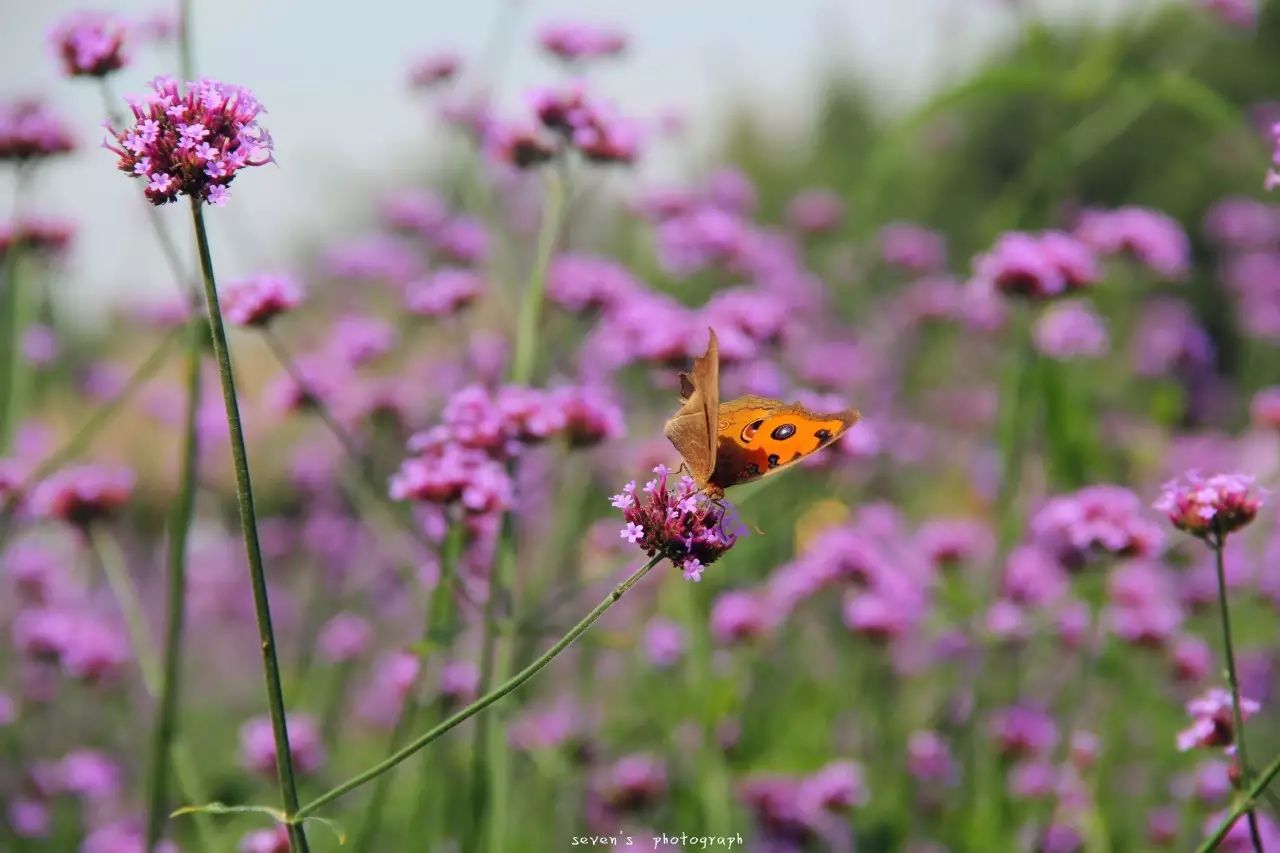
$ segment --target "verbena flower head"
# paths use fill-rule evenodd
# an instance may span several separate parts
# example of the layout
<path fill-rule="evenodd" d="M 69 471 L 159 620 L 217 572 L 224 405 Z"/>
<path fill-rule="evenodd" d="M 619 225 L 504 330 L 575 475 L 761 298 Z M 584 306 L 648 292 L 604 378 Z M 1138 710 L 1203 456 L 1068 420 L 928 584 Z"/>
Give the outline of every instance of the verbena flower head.
<path fill-rule="evenodd" d="M 109 128 L 110 139 L 103 146 L 117 154 L 119 171 L 146 182 L 144 194 L 155 206 L 174 201 L 181 194 L 218 206 L 227 202 L 229 186 L 242 169 L 264 165 L 273 160 L 271 135 L 256 120 L 263 108 L 248 89 L 206 78 L 187 84 L 183 93 L 176 78 L 160 76 L 151 82 L 152 92 L 144 98 L 129 101 L 136 123 L 123 129 Z"/>
<path fill-rule="evenodd" d="M 1059 736 L 1057 726 L 1052 717 L 1041 708 L 1029 705 L 1012 705 L 998 712 L 991 723 L 991 732 L 1002 755 L 1017 758 L 1043 756 L 1049 753 L 1057 742 Z"/>
<path fill-rule="evenodd" d="M 726 529 L 726 508 L 701 493 L 692 478 L 686 476 L 672 489 L 669 484 L 670 469 L 660 464 L 653 470 L 657 476 L 639 490 L 633 480 L 612 498 L 612 505 L 622 511 L 625 522 L 620 534 L 622 538 L 636 545 L 651 557 L 661 554 L 680 568 L 687 580 L 700 581 L 703 570 L 717 560 L 735 544 L 739 534 Z"/>
<path fill-rule="evenodd" d="M 947 247 L 945 239 L 940 233 L 911 222 L 893 222 L 884 226 L 879 234 L 881 257 L 885 263 L 919 274 L 938 273 L 946 267 Z"/>
<path fill-rule="evenodd" d="M 302 289 L 296 280 L 286 275 L 258 274 L 228 284 L 224 289 L 220 300 L 223 313 L 228 321 L 238 326 L 263 327 L 276 317 L 296 307 L 303 299 Z"/>
<path fill-rule="evenodd" d="M 589 96 L 581 85 L 575 84 L 560 90 L 540 89 L 530 94 L 529 101 L 537 118 L 547 129 L 560 135 L 588 160 L 599 163 L 615 163 L 630 164 L 639 154 L 639 128 L 634 122 L 619 115 L 613 106 Z"/>
<path fill-rule="evenodd" d="M 70 247 L 75 231 L 74 224 L 65 220 L 41 216 L 25 216 L 20 219 L 0 224 L 0 258 L 15 247 L 28 256 L 34 254 L 46 260 L 56 260 L 61 258 Z"/>
<path fill-rule="evenodd" d="M 1170 522 L 1179 529 L 1201 538 L 1222 537 L 1245 526 L 1255 518 L 1262 502 L 1256 493 L 1254 477 L 1239 473 L 1214 475 L 1206 478 L 1195 472 L 1190 472 L 1165 484 L 1163 492 L 1154 505 L 1156 509 L 1166 514 Z"/>
<path fill-rule="evenodd" d="M 1037 350 L 1048 357 L 1057 360 L 1067 360 L 1103 357 L 1109 349 L 1109 334 L 1101 318 L 1086 300 L 1067 300 L 1049 307 L 1036 322 L 1033 331 L 1033 341 Z"/>
<path fill-rule="evenodd" d="M 1197 4 L 1218 19 L 1222 24 L 1235 29 L 1250 30 L 1256 27 L 1259 10 L 1259 0 L 1197 0 Z"/>
<path fill-rule="evenodd" d="M 1102 255 L 1129 254 L 1154 273 L 1166 279 L 1177 280 L 1185 278 L 1190 268 L 1190 243 L 1182 227 L 1175 219 L 1157 210 L 1135 206 L 1127 206 L 1111 210 L 1087 210 L 1083 212 L 1074 230 L 1075 236 Z"/>
<path fill-rule="evenodd" d="M 620 437 L 624 431 L 623 411 L 609 392 L 596 386 L 568 386 L 554 390 L 551 394 L 550 405 L 559 409 L 564 420 L 562 429 L 570 446 L 576 448 L 591 447 L 603 442 Z"/>
<path fill-rule="evenodd" d="M 821 189 L 811 189 L 800 192 L 789 201 L 785 213 L 786 221 L 791 228 L 802 234 L 814 235 L 828 233 L 839 228 L 845 218 L 845 204 L 839 195 L 829 190 Z"/>
<path fill-rule="evenodd" d="M 28 506 L 37 517 L 62 520 L 77 526 L 86 526 L 93 522 L 112 516 L 132 498 L 135 479 L 133 473 L 128 468 L 86 464 L 63 469 L 40 482 L 32 491 Z"/>
<path fill-rule="evenodd" d="M 1228 752 L 1234 752 L 1234 742 L 1235 738 L 1232 695 L 1227 689 L 1213 688 L 1187 703 L 1187 712 L 1192 718 L 1191 725 L 1177 734 L 1177 747 L 1181 752 L 1195 748 L 1229 747 Z M 1241 720 L 1246 720 L 1258 712 L 1260 705 L 1255 701 L 1242 696 L 1239 709 Z"/>
<path fill-rule="evenodd" d="M 551 300 L 566 310 L 580 313 L 597 310 L 609 310 L 619 305 L 624 299 L 641 291 L 643 287 L 625 266 L 611 258 L 578 253 L 562 253 L 555 258 L 548 271 L 546 295 Z"/>
<path fill-rule="evenodd" d="M 1047 299 L 1072 291 L 1083 289 L 1099 280 L 1101 273 L 1096 257 L 1091 249 L 1075 237 L 1060 231 L 1048 231 L 1039 233 L 1011 232 L 1003 234 L 989 251 L 974 259 L 974 274 L 971 285 L 982 291 L 1035 299 Z"/>
<path fill-rule="evenodd" d="M 446 267 L 437 270 L 426 278 L 409 283 L 405 289 L 405 303 L 410 312 L 429 317 L 447 317 L 458 313 L 475 302 L 486 289 L 484 276 L 469 269 Z"/>
<path fill-rule="evenodd" d="M 240 729 L 240 741 L 242 762 L 247 769 L 265 776 L 274 776 L 276 772 L 276 748 L 271 721 L 265 715 L 248 720 Z M 319 728 L 314 719 L 304 714 L 290 714 L 288 720 L 290 754 L 295 773 L 310 774 L 320 769 L 325 760 L 325 751 L 321 740 Z"/>
<path fill-rule="evenodd" d="M 409 71 L 409 82 L 411 87 L 417 89 L 432 89 L 452 79 L 462 66 L 461 58 L 455 53 L 448 51 L 442 51 L 422 56 L 413 62 Z"/>
<path fill-rule="evenodd" d="M 1155 556 L 1164 540 L 1158 526 L 1143 515 L 1141 502 L 1133 492 L 1120 486 L 1099 484 L 1050 499 L 1033 517 L 1030 525 L 1032 537 L 1038 546 L 1057 556 L 1067 568 L 1079 568 L 1091 557 L 1100 554 L 1122 557 Z"/>
<path fill-rule="evenodd" d="M 1274 166 L 1267 172 L 1264 183 L 1265 187 L 1268 191 L 1275 189 L 1280 184 L 1280 121 L 1271 127 L 1270 131 L 1270 135 L 1273 146 L 1272 162 Z"/>
<path fill-rule="evenodd" d="M 557 58 L 571 62 L 619 55 L 626 49 L 627 41 L 625 34 L 618 30 L 585 22 L 557 22 L 543 26 L 538 34 L 537 39 L 542 48 Z"/>
<path fill-rule="evenodd" d="M 316 644 L 321 659 L 331 663 L 342 663 L 356 659 L 366 652 L 373 638 L 373 631 L 368 621 L 358 615 L 343 612 L 333 616 L 323 627 L 317 637 Z"/>
<path fill-rule="evenodd" d="M 1218 201 L 1205 214 L 1203 228 L 1207 238 L 1220 248 L 1245 250 L 1264 249 L 1280 243 L 1280 205 L 1270 204 L 1245 197 L 1233 196 Z"/>
<path fill-rule="evenodd" d="M 907 772 L 919 782 L 931 785 L 952 785 L 958 781 L 958 767 L 949 744 L 940 733 L 930 730 L 918 730 L 911 735 L 907 748 Z"/>
<path fill-rule="evenodd" d="M 75 12 L 64 19 L 50 31 L 50 43 L 67 76 L 103 77 L 124 67 L 130 59 L 125 49 L 126 24 L 115 16 L 98 12 Z"/>
<path fill-rule="evenodd" d="M 1250 406 L 1251 418 L 1256 425 L 1273 429 L 1280 429 L 1280 386 L 1273 386 L 1259 390 L 1253 397 Z"/>
<path fill-rule="evenodd" d="M 74 150 L 75 146 L 72 135 L 63 122 L 42 103 L 36 100 L 19 100 L 0 105 L 0 161 L 28 162 Z"/>
<path fill-rule="evenodd" d="M 1205 330 L 1199 324 L 1189 306 L 1183 301 L 1172 298 L 1161 298 L 1147 303 L 1133 336 L 1132 357 L 1135 371 L 1141 376 L 1159 376 L 1174 371 L 1185 373 L 1201 371 L 1212 365 L 1214 358 L 1213 342 Z"/>

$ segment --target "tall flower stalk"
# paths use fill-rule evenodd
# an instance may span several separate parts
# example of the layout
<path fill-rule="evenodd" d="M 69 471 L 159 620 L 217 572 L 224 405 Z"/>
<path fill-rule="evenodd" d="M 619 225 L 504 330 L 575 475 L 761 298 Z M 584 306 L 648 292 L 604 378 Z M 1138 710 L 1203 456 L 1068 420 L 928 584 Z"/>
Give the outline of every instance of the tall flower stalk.
<path fill-rule="evenodd" d="M 191 208 L 204 288 L 209 325 L 222 388 L 233 458 L 240 518 L 250 572 L 255 612 L 261 645 L 269 711 L 276 748 L 278 780 L 287 817 L 297 815 L 299 805 L 288 734 L 280 672 L 266 580 L 258 533 L 250 473 L 230 353 L 220 309 L 211 253 L 200 198 L 192 195 Z M 292 820 L 287 823 L 290 842 L 296 853 L 305 853 L 309 848 L 303 825 Z"/>
<path fill-rule="evenodd" d="M 153 728 L 147 788 L 148 803 L 146 849 L 150 853 L 158 843 L 165 820 L 171 747 L 178 724 L 183 635 L 185 619 L 187 544 L 194 511 L 195 486 L 198 463 L 198 414 L 201 396 L 201 367 L 204 336 L 200 321 L 193 317 L 187 323 L 186 396 L 178 493 L 171 512 L 168 532 L 166 622 L 158 716 Z"/>
<path fill-rule="evenodd" d="M 1244 707 L 1238 679 L 1228 601 L 1225 559 L 1225 548 L 1228 535 L 1250 523 L 1257 515 L 1262 502 L 1254 493 L 1254 478 L 1239 474 L 1221 474 L 1206 478 L 1194 472 L 1167 484 L 1154 507 L 1165 514 L 1174 526 L 1204 541 L 1213 553 L 1224 652 L 1230 697 L 1232 730 L 1226 738 L 1227 743 L 1234 745 L 1241 787 L 1251 785 L 1252 774 L 1248 760 L 1243 716 Z M 1253 808 L 1245 811 L 1251 842 L 1256 853 L 1264 853 L 1257 816 Z"/>

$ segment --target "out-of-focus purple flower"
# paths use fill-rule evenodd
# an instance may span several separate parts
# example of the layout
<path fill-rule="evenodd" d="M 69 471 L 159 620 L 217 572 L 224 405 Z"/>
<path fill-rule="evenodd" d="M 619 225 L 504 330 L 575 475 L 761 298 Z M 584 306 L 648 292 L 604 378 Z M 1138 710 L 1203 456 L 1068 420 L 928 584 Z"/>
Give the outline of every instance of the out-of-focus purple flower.
<path fill-rule="evenodd" d="M 790 850 L 804 849 L 804 845 L 827 838 L 844 823 L 837 815 L 865 803 L 870 797 L 863 781 L 861 768 L 854 762 L 837 761 L 806 777 L 776 774 L 751 776 L 740 786 L 740 796 L 753 814 L 764 837 L 765 849 Z"/>
<path fill-rule="evenodd" d="M 462 265 L 472 265 L 484 260 L 489 250 L 489 236 L 485 225 L 478 219 L 468 216 L 456 216 L 435 231 L 430 240 L 432 246 L 445 260 Z"/>
<path fill-rule="evenodd" d="M 517 169 L 531 169 L 554 159 L 562 153 L 563 147 L 560 139 L 544 128 L 529 121 L 495 121 L 488 122 L 483 135 L 483 148 L 491 159 L 497 162 L 509 164 Z"/>
<path fill-rule="evenodd" d="M 653 469 L 657 477 L 638 490 L 634 481 L 630 482 L 612 500 L 612 505 L 622 511 L 626 524 L 621 533 L 622 538 L 636 545 L 651 557 L 661 554 L 682 570 L 687 579 L 699 581 L 702 570 L 717 560 L 735 544 L 739 534 L 726 528 L 726 509 L 700 493 L 692 478 L 684 476 L 673 491 L 668 486 L 669 469 L 663 464 Z"/>
<path fill-rule="evenodd" d="M 417 89 L 430 89 L 450 80 L 456 75 L 462 64 L 461 59 L 457 54 L 450 51 L 441 51 L 420 57 L 412 62 L 408 75 L 410 87 Z"/>
<path fill-rule="evenodd" d="M 248 721 L 240 729 L 241 760 L 247 769 L 266 776 L 274 777 L 276 772 L 276 749 L 271 721 L 267 716 L 259 716 Z M 290 752 L 294 771 L 301 774 L 315 773 L 325 762 L 325 752 L 318 727 L 313 718 L 304 714 L 290 714 L 288 720 Z"/>
<path fill-rule="evenodd" d="M 869 798 L 861 767 L 856 761 L 833 761 L 821 768 L 802 781 L 799 792 L 799 802 L 802 809 L 811 813 L 834 812 L 845 812 L 857 806 L 864 805 Z"/>
<path fill-rule="evenodd" d="M 1008 232 L 1000 236 L 992 249 L 974 259 L 974 274 L 970 285 L 979 292 L 992 292 L 1035 299 L 1044 299 L 1083 289 L 1099 280 L 1101 273 L 1097 259 L 1092 250 L 1075 237 L 1060 231 L 1049 231 L 1040 233 Z"/>
<path fill-rule="evenodd" d="M 343 612 L 333 616 L 322 628 L 317 638 L 316 645 L 322 659 L 332 663 L 342 663 L 356 659 L 366 652 L 372 640 L 372 629 L 367 620 L 357 614 Z"/>
<path fill-rule="evenodd" d="M 228 321 L 238 326 L 265 327 L 276 317 L 296 307 L 303 300 L 302 288 L 292 276 L 262 273 L 232 282 L 225 286 L 220 300 L 223 313 Z"/>
<path fill-rule="evenodd" d="M 468 660 L 449 660 L 442 666 L 439 676 L 438 687 L 441 698 L 451 705 L 462 705 L 472 701 L 477 697 L 480 684 L 480 672 L 474 663 Z"/>
<path fill-rule="evenodd" d="M 685 213 L 666 219 L 658 226 L 657 237 L 659 259 L 665 269 L 676 275 L 690 275 L 708 267 L 722 267 L 731 271 L 739 270 L 754 238 L 753 230 L 749 223 L 737 214 L 711 205 L 701 205 Z"/>
<path fill-rule="evenodd" d="M 1242 253 L 1229 259 L 1222 270 L 1222 279 L 1225 286 L 1236 298 L 1235 313 L 1242 332 L 1249 337 L 1273 343 L 1280 340 L 1280 251 L 1260 250 Z"/>
<path fill-rule="evenodd" d="M 1254 424 L 1263 427 L 1274 429 L 1280 428 L 1280 386 L 1273 386 L 1256 391 L 1250 403 L 1250 413 Z"/>
<path fill-rule="evenodd" d="M 13 724 L 17 717 L 17 709 L 13 700 L 8 694 L 0 693 L 0 727 L 6 727 Z"/>
<path fill-rule="evenodd" d="M 1191 724 L 1177 735 L 1176 745 L 1181 752 L 1196 748 L 1230 747 L 1229 752 L 1234 752 L 1235 732 L 1233 716 L 1233 701 L 1231 692 L 1221 688 L 1213 688 L 1187 703 L 1187 712 L 1192 718 Z M 1258 702 L 1242 695 L 1239 709 L 1241 721 L 1246 720 L 1256 714 L 1260 707 Z"/>
<path fill-rule="evenodd" d="M 985 615 L 985 628 L 988 635 L 1007 644 L 1016 644 L 1025 642 L 1030 636 L 1030 628 L 1023 607 L 1017 603 L 998 598 L 988 609 Z"/>
<path fill-rule="evenodd" d="M 555 22 L 544 26 L 538 31 L 537 40 L 542 48 L 559 59 L 572 62 L 619 55 L 626 49 L 627 41 L 625 34 L 616 29 L 583 22 Z"/>
<path fill-rule="evenodd" d="M 15 834 L 22 838 L 46 838 L 52 830 L 52 815 L 49 805 L 41 799 L 20 795 L 14 797 L 8 804 L 7 815 L 9 824 Z"/>
<path fill-rule="evenodd" d="M 845 205 L 840 196 L 833 191 L 822 189 L 811 189 L 800 192 L 791 199 L 786 208 L 785 217 L 791 228 L 803 234 L 815 235 L 829 233 L 839 228 L 845 217 Z"/>
<path fill-rule="evenodd" d="M 80 848 L 80 853 L 148 853 L 146 834 L 142 820 L 133 818 L 124 818 L 95 828 L 87 834 Z M 178 847 L 170 841 L 161 840 L 151 849 L 158 853 L 178 853 Z"/>
<path fill-rule="evenodd" d="M 360 697 L 358 712 L 361 718 L 372 724 L 387 728 L 393 727 L 400 716 L 406 699 L 417 683 L 422 671 L 422 661 L 420 655 L 407 650 L 398 650 L 380 657 L 374 666 L 372 678 Z"/>
<path fill-rule="evenodd" d="M 15 221 L 0 223 L 0 258 L 15 248 L 28 256 L 34 255 L 46 260 L 58 260 L 67 253 L 75 233 L 75 225 L 69 221 L 45 216 L 27 215 Z"/>
<path fill-rule="evenodd" d="M 1040 853 L 1080 853 L 1084 848 L 1084 841 L 1080 831 L 1071 825 L 1055 822 L 1046 827 L 1041 835 L 1036 850 Z"/>
<path fill-rule="evenodd" d="M 1209 239 L 1222 248 L 1241 250 L 1265 249 L 1280 243 L 1280 206 L 1244 197 L 1229 197 L 1214 204 L 1205 215 L 1204 230 Z"/>
<path fill-rule="evenodd" d="M 990 556 L 994 546 L 994 540 L 989 526 L 975 519 L 959 518 L 938 518 L 923 524 L 916 533 L 915 540 L 928 560 L 938 568 L 947 569 L 961 564 L 981 562 Z"/>
<path fill-rule="evenodd" d="M 61 120 L 44 104 L 36 100 L 18 100 L 0 105 L 0 162 L 9 160 L 23 162 L 33 161 L 47 157 L 71 152 L 75 147 L 73 136 Z"/>
<path fill-rule="evenodd" d="M 449 218 L 448 208 L 439 195 L 428 189 L 411 187 L 395 189 L 382 196 L 379 201 L 378 208 L 380 219 L 391 229 L 418 235 L 429 239 Z"/>
<path fill-rule="evenodd" d="M 581 715 L 575 707 L 564 701 L 548 708 L 525 711 L 513 721 L 509 729 L 509 740 L 513 748 L 526 752 L 541 749 L 551 749 L 559 746 L 582 734 L 585 727 Z"/>
<path fill-rule="evenodd" d="M 80 11 L 63 18 L 49 33 L 50 44 L 60 61 L 67 76 L 103 77 L 124 67 L 129 59 L 125 49 L 126 27 L 124 22 L 112 15 L 89 11 Z"/>
<path fill-rule="evenodd" d="M 1044 756 L 1050 752 L 1058 740 L 1058 728 L 1052 717 L 1041 708 L 1029 705 L 1021 704 L 1007 707 L 996 713 L 991 721 L 991 732 L 1002 755 L 1013 758 L 1022 758 Z"/>
<path fill-rule="evenodd" d="M 286 826 L 278 825 L 274 827 L 251 831 L 242 838 L 238 847 L 239 853 L 291 853 L 291 845 Z"/>
<path fill-rule="evenodd" d="M 354 367 L 366 365 L 388 354 L 395 346 L 397 337 L 394 327 L 382 318 L 368 315 L 350 315 L 339 318 L 334 324 L 329 345 L 334 354 Z"/>
<path fill-rule="evenodd" d="M 948 743 L 945 738 L 936 731 L 928 730 L 920 730 L 912 733 L 907 746 L 907 770 L 916 781 L 929 786 L 952 786 L 958 781 L 958 767 Z"/>
<path fill-rule="evenodd" d="M 178 81 L 171 77 L 159 77 L 151 82 L 152 92 L 144 98 L 129 101 L 136 124 L 124 129 L 109 128 L 110 140 L 104 146 L 119 156 L 118 169 L 131 177 L 145 180 L 144 194 L 155 206 L 176 200 L 180 193 L 217 206 L 226 203 L 229 186 L 241 169 L 272 163 L 272 138 L 256 121 L 263 108 L 248 89 L 206 78 L 187 85 L 185 93 L 180 92 Z"/>
<path fill-rule="evenodd" d="M 1183 616 L 1170 580 L 1160 566 L 1150 563 L 1130 563 L 1114 570 L 1108 579 L 1109 605 L 1107 615 L 1111 630 L 1126 642 L 1161 649 L 1170 642 L 1181 625 Z"/>
<path fill-rule="evenodd" d="M 339 279 L 386 282 L 397 285 L 403 285 L 419 274 L 423 266 L 417 251 L 403 239 L 392 236 L 374 236 L 356 238 L 333 245 L 324 252 L 322 260 L 328 274 Z"/>
<path fill-rule="evenodd" d="M 612 309 L 624 299 L 640 291 L 643 287 L 625 266 L 610 258 L 580 253 L 562 253 L 554 259 L 548 271 L 546 294 L 549 299 L 569 311 L 580 312 Z"/>
<path fill-rule="evenodd" d="M 1169 649 L 1175 677 L 1179 681 L 1193 684 L 1205 680 L 1213 670 L 1213 654 L 1206 642 L 1192 635 L 1184 635 L 1176 640 Z"/>
<path fill-rule="evenodd" d="M 713 603 L 710 616 L 710 631 L 716 642 L 722 644 L 750 642 L 767 635 L 773 626 L 768 604 L 759 594 L 744 590 L 734 590 L 721 594 Z"/>
<path fill-rule="evenodd" d="M 544 89 L 536 90 L 529 95 L 529 101 L 535 115 L 546 128 L 559 134 L 588 160 L 599 163 L 632 163 L 639 154 L 639 130 L 635 123 L 619 115 L 613 106 L 589 96 L 580 84 L 572 84 L 560 90 Z"/>
<path fill-rule="evenodd" d="M 716 169 L 708 176 L 706 188 L 706 198 L 713 205 L 723 210 L 744 216 L 754 213 L 757 207 L 758 195 L 755 185 L 745 173 L 733 167 L 721 167 Z"/>
<path fill-rule="evenodd" d="M 683 656 L 685 648 L 685 632 L 681 626 L 670 620 L 655 616 L 647 625 L 644 637 L 644 646 L 650 662 L 656 667 L 662 669 L 669 668 L 678 662 Z"/>
<path fill-rule="evenodd" d="M 608 391 L 594 386 L 574 386 L 556 388 L 550 395 L 550 405 L 560 408 L 563 419 L 562 429 L 571 447 L 580 448 L 593 446 L 602 442 L 620 437 L 625 432 L 622 409 Z"/>
<path fill-rule="evenodd" d="M 85 464 L 62 469 L 39 483 L 33 490 L 29 499 L 29 508 L 38 517 L 61 520 L 80 527 L 114 516 L 132 497 L 135 479 L 132 471 L 125 467 Z"/>
<path fill-rule="evenodd" d="M 1042 549 L 1034 546 L 1020 545 L 1012 550 L 1007 560 L 1001 583 L 1001 595 L 1011 601 L 1019 604 L 1037 606 L 1047 605 L 1060 599 L 1067 589 L 1068 580 L 1060 562 Z"/>
<path fill-rule="evenodd" d="M 1181 810 L 1176 806 L 1171 805 L 1154 808 L 1147 813 L 1146 822 L 1145 838 L 1148 844 L 1161 848 L 1172 846 L 1178 838 L 1181 815 Z"/>
<path fill-rule="evenodd" d="M 1128 253 L 1153 272 L 1167 280 L 1180 280 L 1186 277 L 1190 267 L 1190 243 L 1180 224 L 1166 213 L 1134 205 L 1110 210 L 1090 209 L 1082 213 L 1074 231 L 1076 236 L 1103 256 Z"/>
<path fill-rule="evenodd" d="M 407 285 L 405 295 L 406 307 L 413 313 L 431 317 L 443 317 L 455 314 L 475 302 L 485 289 L 485 280 L 482 274 L 467 269 L 446 267 L 436 271 L 426 278 Z"/>
<path fill-rule="evenodd" d="M 1197 4 L 1215 17 L 1223 24 L 1229 27 L 1242 30 L 1251 30 L 1256 27 L 1259 10 L 1258 0 L 1197 0 Z"/>
<path fill-rule="evenodd" d="M 1252 853 L 1259 848 L 1254 844 L 1247 819 L 1242 813 L 1233 822 L 1227 834 L 1214 849 L 1220 853 Z M 1258 809 L 1253 812 L 1258 826 L 1261 849 L 1266 850 L 1280 847 L 1280 826 L 1265 811 Z M 1221 822 L 1229 816 L 1225 811 L 1212 814 L 1206 818 L 1203 825 L 1203 831 L 1206 837 L 1215 831 Z"/>
<path fill-rule="evenodd" d="M 1254 519 L 1262 502 L 1255 492 L 1253 477 L 1239 473 L 1216 475 L 1206 478 L 1195 472 L 1190 472 L 1166 484 L 1154 508 L 1166 514 L 1175 527 L 1202 538 L 1222 537 L 1245 526 Z"/>
<path fill-rule="evenodd" d="M 1214 353 L 1212 339 L 1197 322 L 1189 306 L 1179 299 L 1161 298 L 1147 303 L 1134 333 L 1132 353 L 1135 371 L 1141 376 L 1160 376 L 1174 370 L 1186 372 L 1208 368 L 1213 363 Z"/>
<path fill-rule="evenodd" d="M 912 273 L 927 274 L 940 272 L 946 267 L 947 249 L 945 238 L 938 232 L 910 222 L 894 222 L 886 225 L 881 229 L 879 237 L 882 260 L 887 264 L 900 267 Z"/>
<path fill-rule="evenodd" d="M 57 339 L 53 330 L 50 326 L 38 323 L 29 325 L 23 332 L 21 342 L 21 350 L 23 357 L 35 367 L 39 368 L 46 367 L 56 361 L 59 351 Z"/>
<path fill-rule="evenodd" d="M 623 757 L 602 771 L 596 782 L 596 790 L 611 808 L 627 811 L 637 811 L 657 802 L 666 794 L 668 782 L 665 765 L 655 756 L 644 754 L 634 754 Z"/>
<path fill-rule="evenodd" d="M 1059 557 L 1068 568 L 1079 568 L 1092 556 L 1101 553 L 1121 557 L 1137 557 L 1154 556 L 1162 545 L 1163 537 L 1158 526 L 1143 516 L 1141 502 L 1133 492 L 1120 486 L 1101 484 L 1083 488 L 1077 492 L 1052 498 L 1034 516 L 1030 525 L 1032 537 L 1038 545 Z"/>
<path fill-rule="evenodd" d="M 1055 792 L 1060 776 L 1058 767 L 1050 760 L 1043 758 L 1030 758 L 1017 762 L 1009 769 L 1007 779 L 1008 790 L 1011 797 L 1024 800 L 1041 799 L 1049 796 Z"/>
<path fill-rule="evenodd" d="M 1033 329 L 1033 341 L 1037 350 L 1047 357 L 1057 360 L 1068 360 L 1086 358 L 1099 358 L 1105 355 L 1109 348 L 1109 334 L 1102 319 L 1086 300 L 1066 300 L 1047 308 L 1037 320 Z"/>
<path fill-rule="evenodd" d="M 114 760 L 103 752 L 91 749 L 78 749 L 69 753 L 58 763 L 56 774 L 62 791 L 93 801 L 110 801 L 121 792 L 122 781 L 120 768 Z"/>

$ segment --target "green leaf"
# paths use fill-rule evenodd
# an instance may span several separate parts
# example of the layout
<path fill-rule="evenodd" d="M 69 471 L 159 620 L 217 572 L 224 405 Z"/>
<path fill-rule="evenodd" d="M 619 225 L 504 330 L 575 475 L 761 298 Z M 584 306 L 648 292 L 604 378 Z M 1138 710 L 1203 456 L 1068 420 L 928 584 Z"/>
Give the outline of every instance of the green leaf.
<path fill-rule="evenodd" d="M 214 802 L 203 805 L 182 807 L 172 812 L 169 817 L 177 817 L 192 814 L 231 815 L 232 814 L 263 814 L 268 816 L 278 823 L 288 823 L 287 816 L 282 810 L 266 806 L 250 805 L 229 806 L 220 802 Z"/>

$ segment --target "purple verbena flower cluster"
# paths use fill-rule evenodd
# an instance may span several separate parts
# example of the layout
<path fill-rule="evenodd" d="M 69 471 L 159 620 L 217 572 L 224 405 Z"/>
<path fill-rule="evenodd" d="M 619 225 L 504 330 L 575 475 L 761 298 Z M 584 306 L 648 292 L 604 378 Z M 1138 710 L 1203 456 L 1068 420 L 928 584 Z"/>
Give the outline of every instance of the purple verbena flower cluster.
<path fill-rule="evenodd" d="M 1196 472 L 1191 472 L 1166 484 L 1154 506 L 1177 528 L 1201 538 L 1221 538 L 1249 524 L 1256 516 L 1262 502 L 1256 492 L 1254 477 L 1242 474 L 1221 474 L 1205 477 Z"/>
<path fill-rule="evenodd" d="M 625 522 L 620 537 L 637 546 L 651 557 L 662 555 L 680 569 L 687 580 L 700 581 L 703 571 L 734 546 L 739 536 L 738 532 L 727 528 L 726 507 L 701 493 L 691 477 L 683 477 L 672 489 L 669 483 L 670 469 L 661 464 L 653 469 L 657 476 L 640 490 L 632 480 L 610 502 L 622 512 Z"/>
<path fill-rule="evenodd" d="M 129 102 L 136 124 L 126 128 L 109 128 L 110 140 L 103 145 L 119 157 L 118 168 L 127 175 L 145 180 L 144 195 L 155 205 L 175 201 L 180 194 L 215 205 L 226 204 L 229 186 L 241 169 L 265 165 L 272 160 L 272 139 L 257 121 L 263 108 L 248 89 L 205 78 L 186 85 L 184 93 L 173 77 L 158 77 L 151 82 L 151 94 Z"/>

